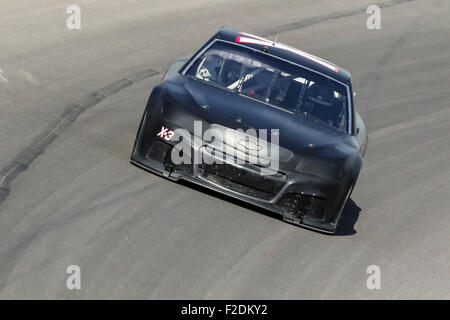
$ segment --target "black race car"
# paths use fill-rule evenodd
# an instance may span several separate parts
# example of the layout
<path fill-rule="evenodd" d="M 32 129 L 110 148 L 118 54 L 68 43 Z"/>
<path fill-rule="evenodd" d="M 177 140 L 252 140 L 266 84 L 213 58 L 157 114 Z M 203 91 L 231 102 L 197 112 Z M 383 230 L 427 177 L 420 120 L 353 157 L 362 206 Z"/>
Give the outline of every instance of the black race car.
<path fill-rule="evenodd" d="M 192 57 L 180 59 L 171 66 L 160 84 L 153 88 L 140 124 L 130 161 L 139 167 L 174 181 L 183 179 L 280 214 L 285 221 L 334 234 L 345 204 L 353 189 L 361 169 L 368 140 L 364 124 L 354 107 L 350 73 L 329 62 L 302 51 L 283 44 L 252 35 L 222 28 Z"/>

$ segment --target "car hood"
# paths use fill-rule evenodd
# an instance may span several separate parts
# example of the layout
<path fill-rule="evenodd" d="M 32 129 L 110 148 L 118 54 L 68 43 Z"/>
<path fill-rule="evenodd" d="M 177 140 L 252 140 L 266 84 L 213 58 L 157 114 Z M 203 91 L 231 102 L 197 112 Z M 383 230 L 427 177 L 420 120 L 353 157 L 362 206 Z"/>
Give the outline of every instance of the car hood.
<path fill-rule="evenodd" d="M 190 78 L 180 77 L 174 80 L 166 82 L 166 93 L 173 103 L 185 109 L 197 119 L 200 119 L 217 128 L 241 129 L 245 131 L 252 129 L 256 130 L 267 129 L 269 138 L 271 132 L 278 130 L 278 137 L 280 149 L 280 160 L 284 162 L 290 160 L 298 155 L 342 159 L 357 151 L 358 147 L 354 137 L 324 125 L 315 122 L 306 116 L 297 115 L 276 107 L 236 93 L 222 89 L 201 81 Z"/>

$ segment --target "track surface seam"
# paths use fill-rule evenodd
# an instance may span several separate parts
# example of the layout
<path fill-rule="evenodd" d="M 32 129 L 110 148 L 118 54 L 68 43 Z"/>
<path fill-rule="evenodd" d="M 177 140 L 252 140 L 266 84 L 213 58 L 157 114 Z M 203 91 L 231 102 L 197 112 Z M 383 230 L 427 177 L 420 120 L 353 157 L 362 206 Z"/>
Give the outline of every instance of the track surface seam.
<path fill-rule="evenodd" d="M 308 18 L 295 22 L 282 25 L 274 28 L 267 29 L 261 33 L 264 37 L 273 36 L 280 33 L 285 32 L 291 31 L 299 29 L 320 23 L 325 21 L 334 19 L 338 19 L 355 15 L 363 13 L 367 11 L 367 6 L 363 6 L 355 9 L 346 10 L 325 15 Z M 417 1 L 415 0 L 385 0 L 373 4 L 380 7 L 381 9 L 384 8 L 392 7 L 397 5 Z"/>
<path fill-rule="evenodd" d="M 85 111 L 93 107 L 106 98 L 130 86 L 135 83 L 145 79 L 153 77 L 161 73 L 152 69 L 146 69 L 133 74 L 130 76 L 110 83 L 104 87 L 93 92 L 84 97 L 76 104 L 72 104 L 66 107 L 60 116 L 49 124 L 45 129 L 32 140 L 31 144 L 18 153 L 9 164 L 0 170 L 0 206 L 10 193 L 11 182 L 15 179 L 22 173 L 27 170 L 35 159 L 45 152 L 46 148 L 63 132 L 72 124 L 76 121 L 79 116 Z"/>

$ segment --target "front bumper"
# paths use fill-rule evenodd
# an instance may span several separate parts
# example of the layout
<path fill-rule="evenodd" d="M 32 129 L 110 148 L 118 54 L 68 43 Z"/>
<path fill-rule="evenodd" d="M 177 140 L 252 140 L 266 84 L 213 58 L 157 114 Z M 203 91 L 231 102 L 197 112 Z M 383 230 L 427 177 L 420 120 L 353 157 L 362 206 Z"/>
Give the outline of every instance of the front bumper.
<path fill-rule="evenodd" d="M 218 165 L 190 164 L 174 165 L 169 158 L 173 146 L 155 137 L 146 138 L 152 140 L 145 143 L 145 148 L 141 148 L 139 133 L 131 158 L 131 163 L 143 169 L 164 177 L 173 181 L 184 180 L 221 193 L 281 215 L 286 222 L 327 233 L 335 233 L 337 225 L 346 201 L 350 194 L 350 189 L 342 182 L 315 176 L 309 174 L 283 170 L 272 176 L 259 176 L 250 165 L 239 165 L 231 163 L 226 163 Z M 205 153 L 204 147 L 193 151 Z"/>

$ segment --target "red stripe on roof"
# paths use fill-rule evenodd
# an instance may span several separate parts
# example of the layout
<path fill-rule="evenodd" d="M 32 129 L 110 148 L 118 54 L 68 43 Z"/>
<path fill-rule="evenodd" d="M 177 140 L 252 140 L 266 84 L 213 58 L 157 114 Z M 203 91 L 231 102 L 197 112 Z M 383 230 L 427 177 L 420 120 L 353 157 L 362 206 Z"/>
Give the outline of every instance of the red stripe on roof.
<path fill-rule="evenodd" d="M 324 66 L 336 72 L 340 71 L 338 67 L 322 59 L 302 51 L 288 46 L 280 43 L 276 43 L 266 39 L 250 35 L 252 38 L 237 36 L 235 42 L 238 43 L 245 43 L 269 46 L 288 51 L 294 53 L 310 60 L 316 63 Z M 239 32 L 243 34 L 247 35 L 247 34 Z"/>

